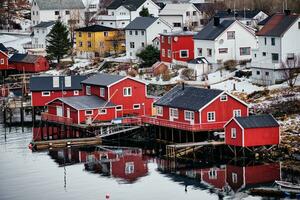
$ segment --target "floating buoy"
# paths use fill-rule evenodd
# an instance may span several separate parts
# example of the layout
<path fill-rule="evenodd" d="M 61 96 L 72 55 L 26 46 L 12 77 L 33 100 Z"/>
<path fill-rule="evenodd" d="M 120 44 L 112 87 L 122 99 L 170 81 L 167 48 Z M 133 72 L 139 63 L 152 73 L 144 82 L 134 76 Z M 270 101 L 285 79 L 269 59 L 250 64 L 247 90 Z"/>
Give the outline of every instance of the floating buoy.
<path fill-rule="evenodd" d="M 107 198 L 105 199 L 109 199 L 110 197 L 111 196 L 107 193 L 105 197 Z"/>
<path fill-rule="evenodd" d="M 33 147 L 32 143 L 29 143 L 28 147 L 31 151 Z"/>

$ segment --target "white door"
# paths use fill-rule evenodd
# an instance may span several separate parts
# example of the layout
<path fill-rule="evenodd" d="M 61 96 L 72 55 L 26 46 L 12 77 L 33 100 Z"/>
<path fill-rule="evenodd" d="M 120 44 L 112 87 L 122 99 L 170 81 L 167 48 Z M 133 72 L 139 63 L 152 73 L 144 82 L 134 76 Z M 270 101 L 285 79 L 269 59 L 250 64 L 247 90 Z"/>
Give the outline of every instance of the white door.
<path fill-rule="evenodd" d="M 194 113 L 195 112 L 191 112 L 191 118 L 190 122 L 193 126 L 195 122 Z"/>
<path fill-rule="evenodd" d="M 67 118 L 70 118 L 70 108 L 67 108 Z"/>
<path fill-rule="evenodd" d="M 57 106 L 56 109 L 57 116 L 61 116 L 62 118 L 63 114 L 63 111 L 61 106 Z"/>

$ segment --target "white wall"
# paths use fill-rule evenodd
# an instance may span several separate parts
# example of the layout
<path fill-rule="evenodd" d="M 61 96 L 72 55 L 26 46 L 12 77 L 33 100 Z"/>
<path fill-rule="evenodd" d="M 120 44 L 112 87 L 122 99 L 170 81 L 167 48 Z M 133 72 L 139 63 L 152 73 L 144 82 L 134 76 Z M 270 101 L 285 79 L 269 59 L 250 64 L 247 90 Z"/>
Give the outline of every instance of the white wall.
<path fill-rule="evenodd" d="M 32 47 L 35 48 L 46 48 L 47 43 L 46 41 L 46 37 L 50 32 L 53 26 L 49 26 L 51 27 L 43 28 L 33 28 L 34 34 L 33 38 L 32 39 Z"/>

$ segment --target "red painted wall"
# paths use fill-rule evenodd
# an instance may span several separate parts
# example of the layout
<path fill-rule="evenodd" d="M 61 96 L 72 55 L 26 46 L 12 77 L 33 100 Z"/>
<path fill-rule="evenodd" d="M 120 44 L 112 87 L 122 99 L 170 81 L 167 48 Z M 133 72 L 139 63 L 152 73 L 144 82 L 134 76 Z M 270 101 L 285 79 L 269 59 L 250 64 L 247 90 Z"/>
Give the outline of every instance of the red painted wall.
<path fill-rule="evenodd" d="M 280 133 L 279 128 L 279 127 L 270 127 L 266 128 L 257 128 L 245 129 L 245 146 L 248 147 L 254 146 L 269 145 L 275 145 L 279 144 Z"/>
<path fill-rule="evenodd" d="M 31 95 L 32 102 L 32 106 L 46 106 L 47 103 L 57 98 L 65 97 L 69 97 L 74 96 L 74 90 L 66 90 L 65 92 L 64 90 L 64 95 L 62 95 L 62 91 L 51 91 L 51 95 L 49 96 L 42 96 L 42 92 L 41 91 L 37 92 L 32 92 Z M 83 94 L 82 90 L 79 90 L 79 95 L 77 96 L 82 96 Z"/>
<path fill-rule="evenodd" d="M 178 119 L 174 119 L 175 122 L 190 123 L 190 121 L 189 120 L 185 120 L 184 115 L 184 110 L 180 109 L 178 109 Z M 164 119 L 169 120 L 170 118 L 169 119 L 170 115 L 170 111 L 169 113 L 170 108 L 164 106 L 163 109 L 163 116 L 158 116 L 156 117 L 160 119 Z M 199 112 L 194 112 L 195 124 L 199 124 Z"/>
<path fill-rule="evenodd" d="M 36 63 L 30 63 L 14 62 L 10 62 L 8 66 L 19 71 L 23 72 L 23 69 L 26 72 L 38 72 L 45 71 L 49 70 L 49 64 L 46 58 L 40 56 Z"/>
<path fill-rule="evenodd" d="M 172 58 L 176 60 L 186 62 L 190 60 L 194 59 L 194 46 L 193 35 L 179 36 L 164 36 L 164 40 L 162 37 L 162 34 L 160 37 L 161 48 L 160 51 L 160 57 L 161 61 L 170 63 L 172 62 Z M 188 56 L 187 58 L 180 58 L 180 50 L 187 50 L 189 51 Z M 171 58 L 168 57 L 168 49 L 172 50 L 171 51 Z M 171 37 L 171 44 L 168 44 L 168 37 Z M 162 56 L 162 49 L 166 50 L 165 51 L 165 56 Z M 177 37 L 177 41 L 174 41 L 174 37 Z"/>
<path fill-rule="evenodd" d="M 242 146 L 242 130 L 238 124 L 233 120 L 225 127 L 225 141 L 227 145 L 240 146 Z M 231 138 L 231 128 L 236 128 L 236 138 Z"/>
<path fill-rule="evenodd" d="M 239 188 L 243 186 L 244 182 L 243 173 L 243 167 L 236 166 L 230 165 L 226 165 L 226 181 L 231 188 L 235 191 L 239 189 Z M 232 176 L 233 173 L 237 174 L 237 181 L 235 182 L 233 181 Z"/>
<path fill-rule="evenodd" d="M 3 53 L 5 52 L 0 51 L 0 60 L 1 61 L 1 59 L 4 59 L 4 64 L 1 64 L 1 62 L 0 63 L 0 70 L 5 70 L 9 69 L 8 66 L 8 58 L 7 54 Z"/>
<path fill-rule="evenodd" d="M 280 180 L 280 164 L 278 163 L 268 163 L 268 164 L 253 166 L 249 166 L 245 167 L 245 174 L 246 184 L 251 184 L 266 183 L 273 182 L 276 180 Z M 259 173 L 259 177 L 258 175 Z"/>
<path fill-rule="evenodd" d="M 91 85 L 90 88 L 91 86 L 91 95 L 93 95 L 97 96 L 101 98 L 104 98 L 106 101 L 108 98 L 108 91 L 107 87 L 103 87 L 105 88 L 105 96 L 103 97 L 100 96 L 100 88 L 102 87 L 98 86 Z M 83 85 L 83 94 L 86 95 L 86 86 L 88 85 L 84 84 Z"/>
<path fill-rule="evenodd" d="M 209 174 L 211 169 L 209 168 L 205 169 L 202 169 L 202 181 L 203 181 L 215 187 L 216 188 L 222 189 L 226 184 L 226 173 L 225 169 L 215 168 L 217 176 L 215 177 L 210 177 Z"/>

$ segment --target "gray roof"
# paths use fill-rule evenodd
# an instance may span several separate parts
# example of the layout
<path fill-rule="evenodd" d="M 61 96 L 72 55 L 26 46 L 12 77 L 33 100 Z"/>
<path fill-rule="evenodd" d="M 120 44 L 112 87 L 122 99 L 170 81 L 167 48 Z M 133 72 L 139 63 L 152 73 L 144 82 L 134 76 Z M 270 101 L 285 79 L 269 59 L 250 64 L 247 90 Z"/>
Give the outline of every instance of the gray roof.
<path fill-rule="evenodd" d="M 220 17 L 221 18 L 235 18 L 233 17 L 244 19 L 242 18 L 251 19 L 258 15 L 261 11 L 257 10 L 238 10 L 234 11 L 229 10 L 225 11 L 218 11 L 216 15 Z"/>
<path fill-rule="evenodd" d="M 81 90 L 82 88 L 81 82 L 87 78 L 86 76 L 78 75 L 74 76 L 71 76 L 71 87 L 65 87 L 65 76 L 59 76 L 59 87 L 53 87 L 53 77 L 55 76 L 34 76 L 30 78 L 30 82 L 29 85 L 30 91 L 45 91 L 72 90 Z"/>
<path fill-rule="evenodd" d="M 0 44 L 0 50 L 4 52 L 7 52 L 8 50 L 1 42 Z"/>
<path fill-rule="evenodd" d="M 177 86 L 167 93 L 156 102 L 155 105 L 161 106 L 165 106 L 175 108 L 185 109 L 187 110 L 198 111 L 204 106 L 223 92 L 224 91 L 212 89 L 207 89 L 189 86 L 184 86 L 184 90 L 182 86 Z"/>
<path fill-rule="evenodd" d="M 97 109 L 95 108 L 111 107 L 116 105 L 103 99 L 96 96 L 72 96 L 74 97 L 69 97 L 59 98 L 57 99 L 72 107 L 78 110 Z"/>
<path fill-rule="evenodd" d="M 136 18 L 125 27 L 125 30 L 145 30 L 155 22 L 158 18 L 156 17 L 138 17 Z"/>
<path fill-rule="evenodd" d="M 198 34 L 194 36 L 194 39 L 203 40 L 214 40 L 219 36 L 230 26 L 236 21 L 234 20 L 220 20 L 220 24 L 218 26 L 214 26 L 214 20 L 212 20 L 199 32 L 198 33 Z"/>
<path fill-rule="evenodd" d="M 276 121 L 272 115 L 266 114 L 264 115 L 254 115 L 246 117 L 237 117 L 235 118 L 238 122 L 243 128 L 255 128 L 272 127 L 278 127 L 279 125 L 277 121 Z"/>
<path fill-rule="evenodd" d="M 208 64 L 209 64 L 209 63 L 205 57 L 198 57 L 192 60 L 188 61 L 188 63 L 195 64 L 206 64 L 204 63 Z"/>
<path fill-rule="evenodd" d="M 57 22 L 53 21 L 45 21 L 47 22 L 42 22 L 33 27 L 34 28 L 46 28 L 51 26 L 55 24 Z"/>
<path fill-rule="evenodd" d="M 82 83 L 90 85 L 106 86 L 111 85 L 111 84 L 116 82 L 124 78 L 125 76 L 116 75 L 101 73 L 94 75 L 83 81 L 82 82 Z"/>
<path fill-rule="evenodd" d="M 85 7 L 82 1 L 83 0 L 35 0 L 38 6 L 39 6 L 40 10 L 48 10 L 65 9 L 84 9 Z"/>
<path fill-rule="evenodd" d="M 9 62 L 13 62 L 28 63 L 34 63 L 42 56 L 34 55 L 25 54 L 15 53 L 17 54 L 13 54 L 9 59 Z"/>
<path fill-rule="evenodd" d="M 126 8 L 131 11 L 134 11 L 138 9 L 146 0 L 113 0 L 111 4 L 109 5 L 108 5 L 107 9 L 116 9 L 120 7 L 120 6 L 124 6 Z"/>

